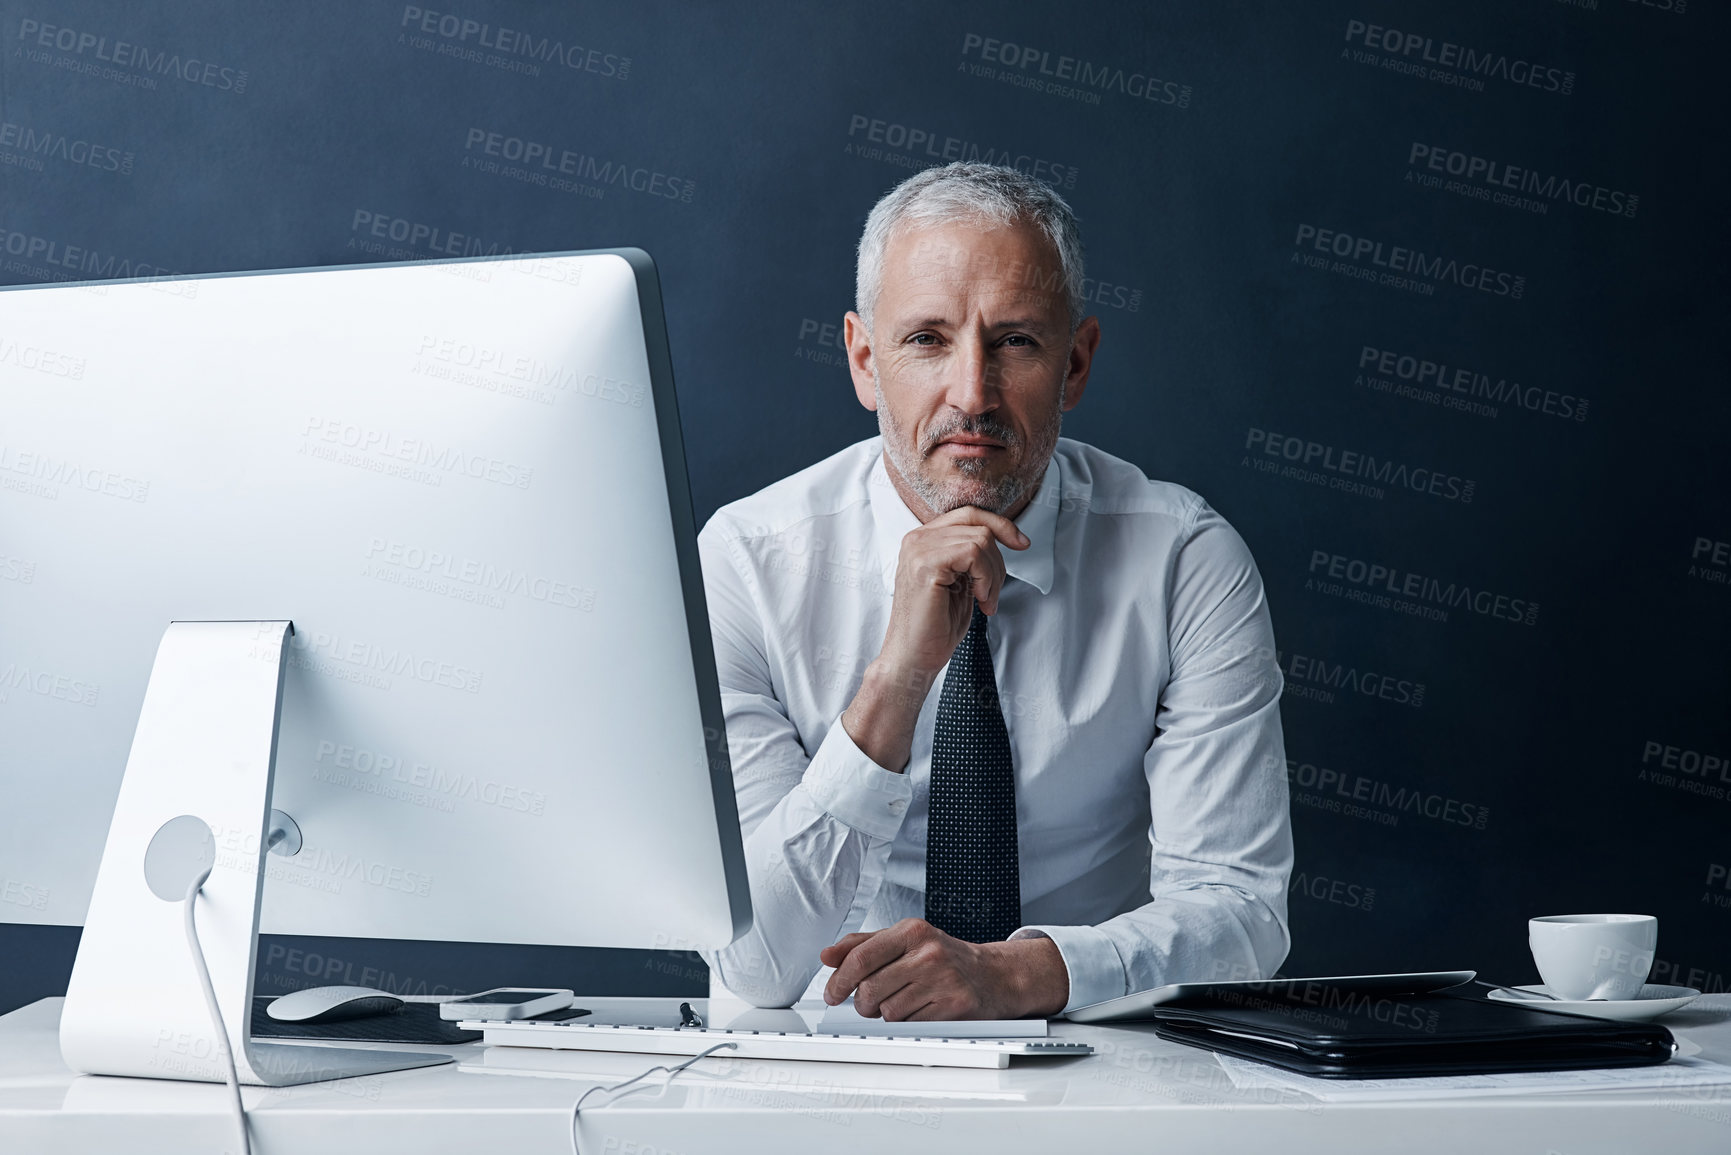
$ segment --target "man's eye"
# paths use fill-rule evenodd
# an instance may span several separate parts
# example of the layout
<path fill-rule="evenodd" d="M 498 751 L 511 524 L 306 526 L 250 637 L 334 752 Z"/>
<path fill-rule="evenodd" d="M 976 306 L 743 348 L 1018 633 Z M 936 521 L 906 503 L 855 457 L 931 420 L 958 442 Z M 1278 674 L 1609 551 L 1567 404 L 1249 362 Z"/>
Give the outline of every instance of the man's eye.
<path fill-rule="evenodd" d="M 930 345 L 938 343 L 935 335 L 930 333 L 918 333 L 909 338 L 910 343 L 917 345 Z"/>
<path fill-rule="evenodd" d="M 1020 334 L 1012 334 L 1003 339 L 1003 344 L 1015 347 L 1032 347 L 1034 343 L 1031 338 Z"/>

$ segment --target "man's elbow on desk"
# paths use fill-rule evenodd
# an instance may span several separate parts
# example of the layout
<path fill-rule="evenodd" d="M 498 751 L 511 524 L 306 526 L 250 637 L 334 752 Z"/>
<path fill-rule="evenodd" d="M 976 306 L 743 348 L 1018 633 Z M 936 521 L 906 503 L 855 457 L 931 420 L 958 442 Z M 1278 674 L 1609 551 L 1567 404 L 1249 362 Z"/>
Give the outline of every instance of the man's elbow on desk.
<path fill-rule="evenodd" d="M 811 968 L 803 973 L 791 973 L 775 969 L 770 961 L 760 953 L 730 959 L 726 950 L 706 957 L 716 983 L 730 994 L 758 1008 L 789 1008 L 803 996 L 818 968 L 814 959 Z"/>

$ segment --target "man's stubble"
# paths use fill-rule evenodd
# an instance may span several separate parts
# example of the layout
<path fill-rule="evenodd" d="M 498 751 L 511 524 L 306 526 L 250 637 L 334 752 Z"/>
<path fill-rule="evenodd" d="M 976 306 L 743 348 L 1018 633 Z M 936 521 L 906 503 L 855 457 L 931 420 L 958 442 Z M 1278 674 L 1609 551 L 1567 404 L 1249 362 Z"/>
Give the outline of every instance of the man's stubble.
<path fill-rule="evenodd" d="M 1048 419 L 1028 444 L 1015 471 L 994 481 L 983 479 L 988 463 L 983 459 L 958 459 L 957 468 L 964 474 L 980 477 L 974 484 L 943 482 L 928 473 L 929 454 L 942 439 L 961 433 L 1000 440 L 1012 454 L 1023 448 L 1023 437 L 989 413 L 974 417 L 959 415 L 926 431 L 922 445 L 914 446 L 888 406 L 876 364 L 872 366 L 879 427 L 886 453 L 896 472 L 936 516 L 967 504 L 1001 514 L 1038 488 L 1060 435 L 1064 397 L 1062 389 Z"/>

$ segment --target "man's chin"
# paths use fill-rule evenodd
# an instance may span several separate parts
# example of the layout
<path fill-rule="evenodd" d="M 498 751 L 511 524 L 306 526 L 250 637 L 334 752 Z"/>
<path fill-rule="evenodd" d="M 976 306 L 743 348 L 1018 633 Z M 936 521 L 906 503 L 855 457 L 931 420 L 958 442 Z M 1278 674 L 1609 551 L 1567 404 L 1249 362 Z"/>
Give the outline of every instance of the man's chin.
<path fill-rule="evenodd" d="M 1017 494 L 1013 491 L 1017 488 L 1010 477 L 1000 475 L 988 477 L 952 476 L 932 480 L 929 489 L 940 497 L 933 510 L 940 514 L 965 506 L 974 506 L 997 512 L 1012 504 Z"/>

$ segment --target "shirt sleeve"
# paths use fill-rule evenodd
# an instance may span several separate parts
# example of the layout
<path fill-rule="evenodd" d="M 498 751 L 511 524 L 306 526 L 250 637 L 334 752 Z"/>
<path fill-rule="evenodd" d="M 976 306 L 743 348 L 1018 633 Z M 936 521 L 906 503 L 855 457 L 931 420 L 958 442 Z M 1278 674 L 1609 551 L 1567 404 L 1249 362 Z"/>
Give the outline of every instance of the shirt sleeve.
<path fill-rule="evenodd" d="M 1167 576 L 1168 632 L 1171 672 L 1156 709 L 1157 734 L 1143 759 L 1152 810 L 1150 902 L 1095 926 L 1024 926 L 1012 938 L 1050 937 L 1064 959 L 1070 978 L 1069 1010 L 1171 982 L 1255 979 L 1272 975 L 1290 946 L 1286 897 L 1293 852 L 1279 701 L 1283 685 L 1262 583 L 1247 546 L 1227 522 L 1198 499 L 1191 528 Z"/>
<path fill-rule="evenodd" d="M 838 939 L 844 926 L 857 925 L 877 893 L 893 841 L 907 813 L 912 790 L 906 776 L 881 768 L 861 752 L 836 717 L 815 751 L 808 753 L 774 688 L 760 605 L 747 565 L 712 522 L 699 539 L 729 751 L 742 830 L 753 913 L 752 929 L 725 949 L 706 953 L 707 960 L 726 989 L 758 1006 L 787 1006 L 799 999 L 820 967 L 818 952 Z"/>

